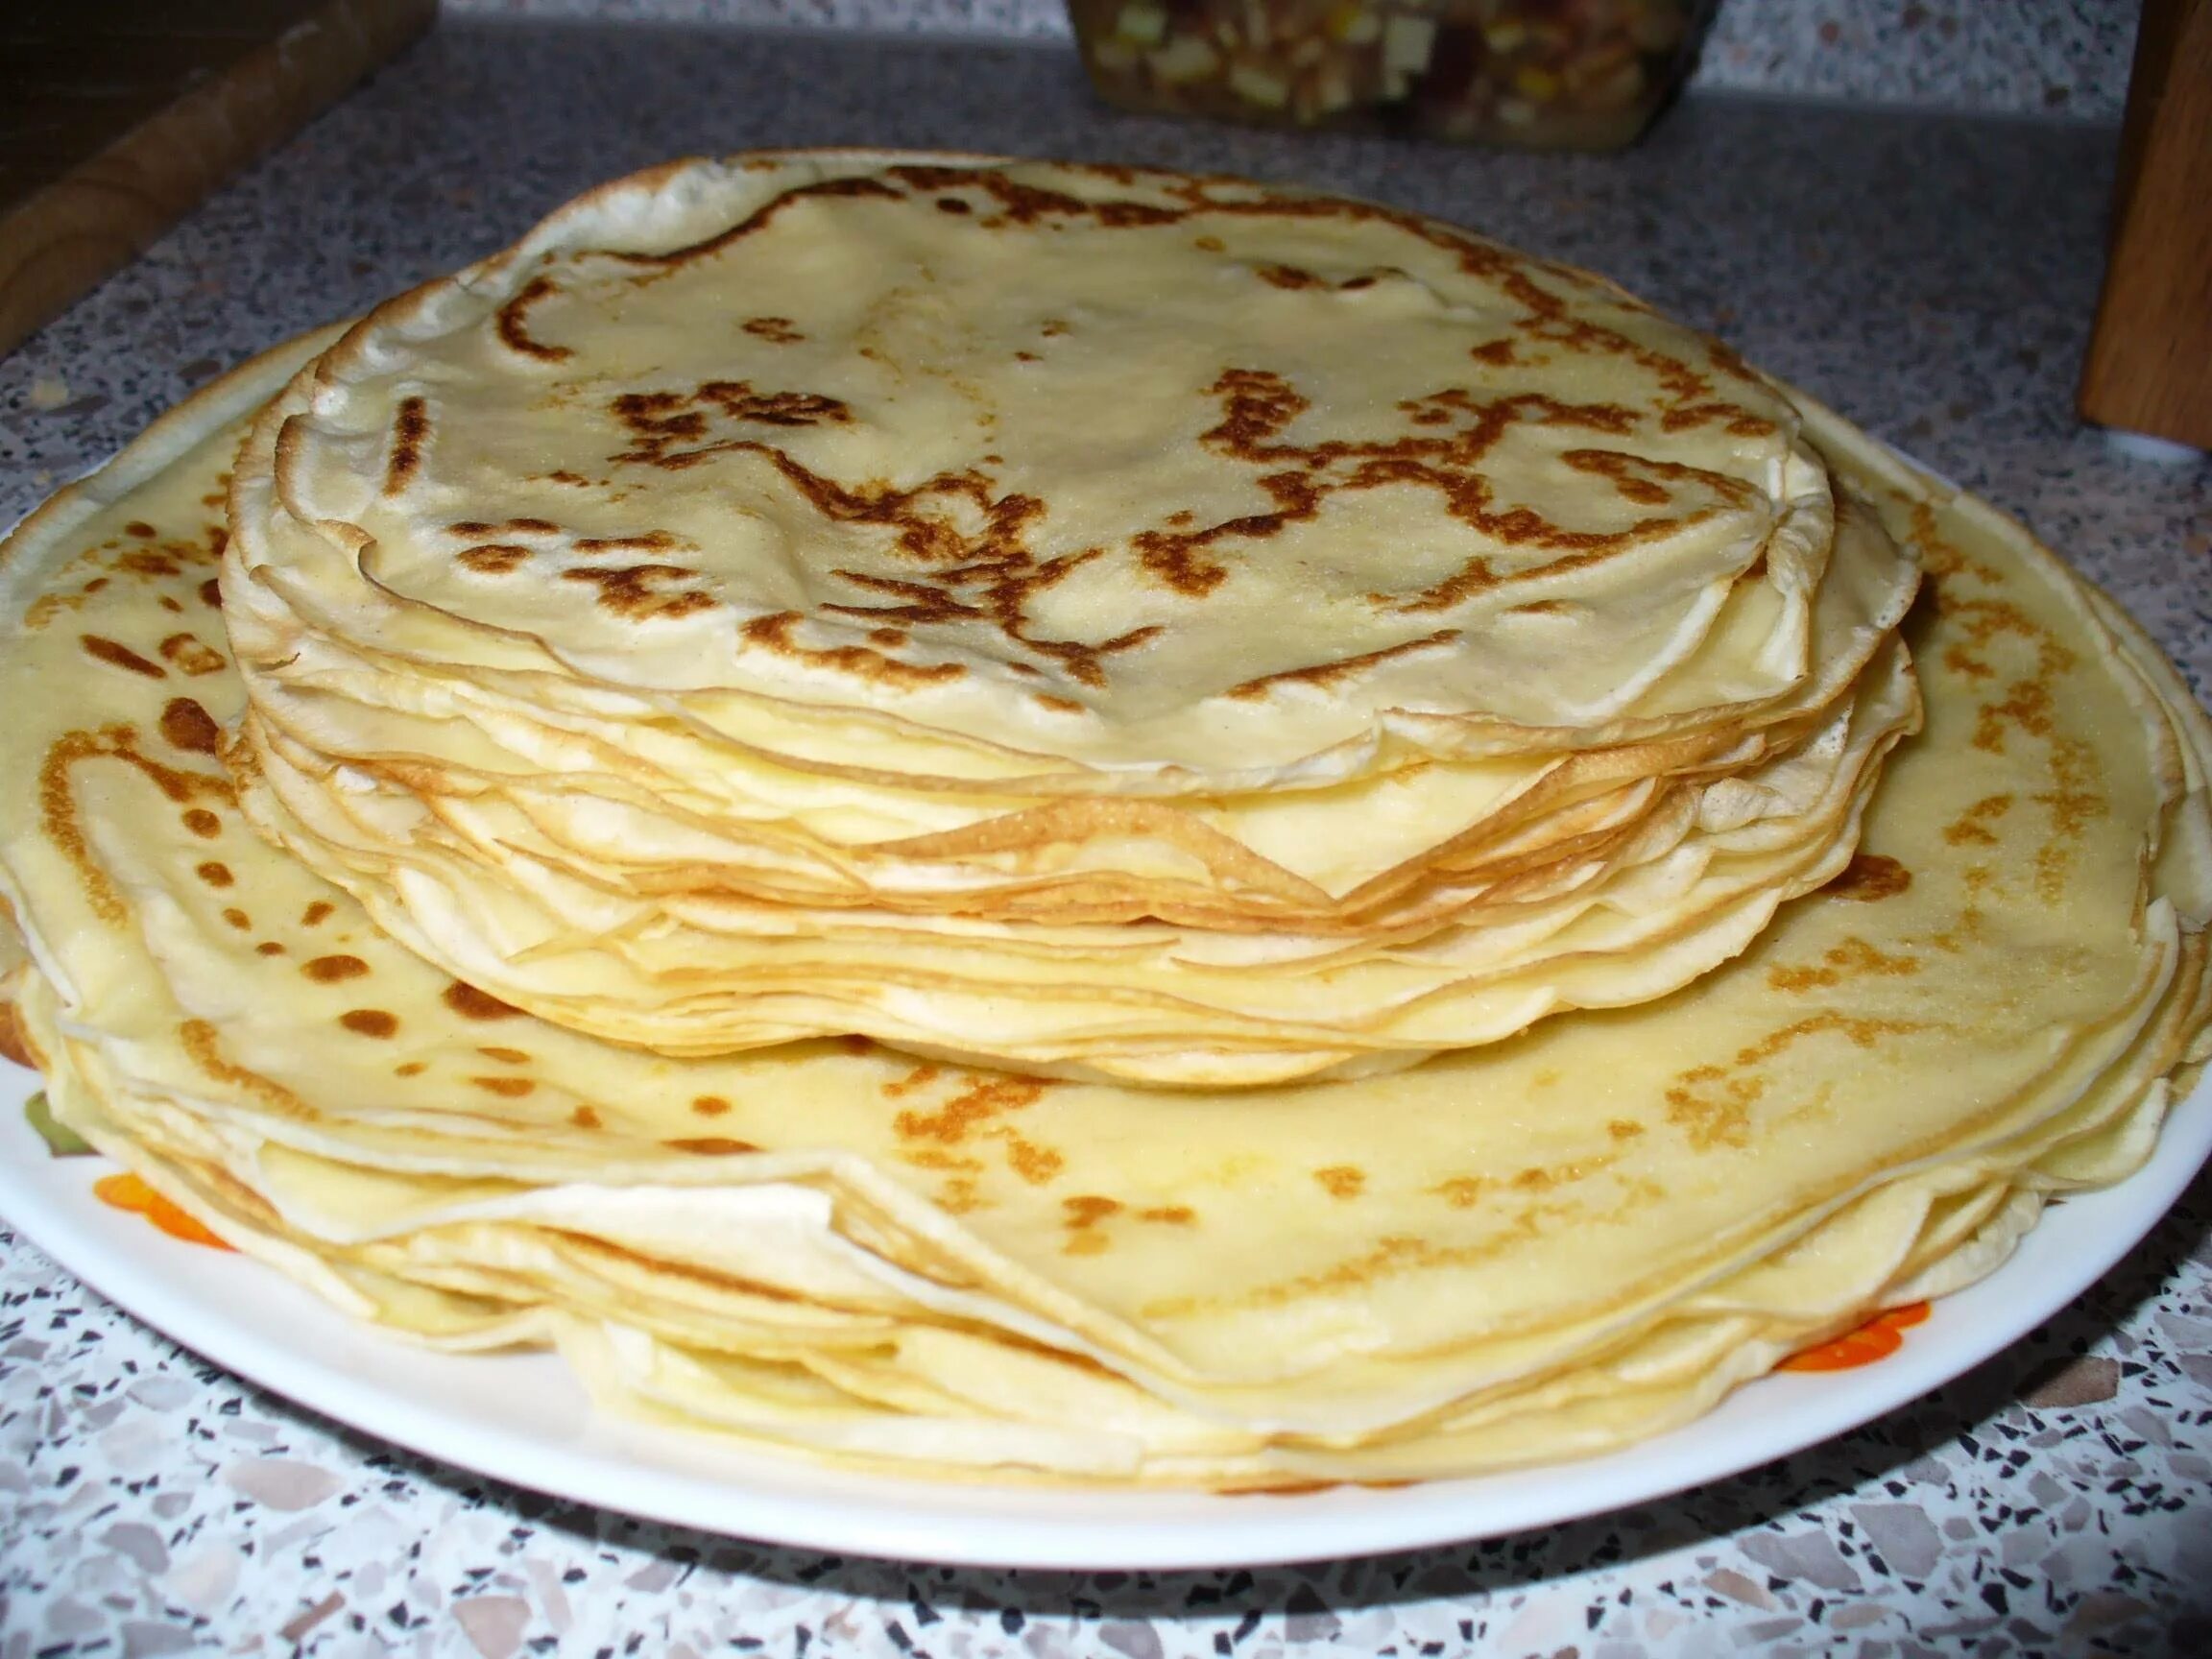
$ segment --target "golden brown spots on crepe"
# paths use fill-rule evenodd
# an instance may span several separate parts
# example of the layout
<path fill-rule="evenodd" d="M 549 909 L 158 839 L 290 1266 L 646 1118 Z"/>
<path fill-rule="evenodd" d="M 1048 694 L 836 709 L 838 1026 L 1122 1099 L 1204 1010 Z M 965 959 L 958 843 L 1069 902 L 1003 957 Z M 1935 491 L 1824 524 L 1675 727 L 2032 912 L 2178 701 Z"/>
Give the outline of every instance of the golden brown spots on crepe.
<path fill-rule="evenodd" d="M 463 1018 L 485 1022 L 519 1017 L 521 1011 L 472 985 L 457 980 L 450 983 L 441 997 L 449 1010 Z"/>
<path fill-rule="evenodd" d="M 801 646 L 790 638 L 791 631 L 803 618 L 799 612 L 783 612 L 753 618 L 739 631 L 747 643 L 811 666 L 824 667 L 878 684 L 908 687 L 946 683 L 965 675 L 964 665 L 950 662 L 925 665 L 908 663 L 868 647 L 854 645 L 815 649 Z"/>
<path fill-rule="evenodd" d="M 1118 1200 L 1098 1195 L 1076 1195 L 1063 1199 L 1063 1223 L 1070 1235 L 1063 1244 L 1063 1252 L 1071 1255 L 1099 1254 L 1109 1247 L 1109 1239 L 1100 1228 L 1103 1221 L 1124 1209 Z"/>
<path fill-rule="evenodd" d="M 559 533 L 562 526 L 551 520 L 534 517 L 514 517 L 497 523 L 475 520 L 455 521 L 445 527 L 447 534 L 464 540 L 478 541 L 504 536 L 522 535 L 551 536 Z"/>
<path fill-rule="evenodd" d="M 1517 1171 L 1505 1184 L 1512 1190 L 1526 1194 L 1548 1193 L 1563 1188 L 1573 1187 L 1612 1166 L 1617 1161 L 1617 1154 L 1607 1154 L 1572 1160 L 1553 1166 L 1530 1166 Z"/>
<path fill-rule="evenodd" d="M 282 943 L 273 940 L 266 940 L 256 944 L 255 948 L 256 953 L 265 957 L 274 957 L 287 954 L 287 949 Z"/>
<path fill-rule="evenodd" d="M 241 908 L 229 907 L 222 911 L 223 920 L 233 928 L 240 931 L 249 931 L 253 927 L 250 914 Z"/>
<path fill-rule="evenodd" d="M 198 1019 L 181 1022 L 177 1028 L 179 1044 L 187 1058 L 205 1075 L 248 1094 L 265 1108 L 294 1120 L 313 1120 L 320 1116 L 287 1088 L 232 1062 L 223 1054 L 219 1033 L 213 1025 Z"/>
<path fill-rule="evenodd" d="M 1854 855 L 1843 871 L 1822 889 L 1830 897 L 1858 902 L 1872 902 L 1897 896 L 1909 890 L 1912 881 L 1911 872 L 1898 860 L 1887 855 L 1862 852 Z"/>
<path fill-rule="evenodd" d="M 1703 1066 L 1685 1070 L 1665 1092 L 1668 1123 L 1683 1132 L 1693 1148 L 1703 1152 L 1719 1146 L 1742 1148 L 1749 1144 L 1749 1111 L 1767 1092 L 1764 1077 L 1732 1075 L 1720 1067 Z"/>
<path fill-rule="evenodd" d="M 727 1099 L 717 1095 L 705 1094 L 693 1097 L 688 1108 L 695 1114 L 708 1118 L 724 1115 L 732 1110 L 732 1103 Z"/>
<path fill-rule="evenodd" d="M 188 677 L 201 677 L 221 671 L 227 664 L 222 654 L 200 640 L 187 631 L 167 636 L 160 643 L 158 650 L 162 658 Z"/>
<path fill-rule="evenodd" d="M 1967 678 L 1993 679 L 2001 672 L 1989 660 L 1994 647 L 2008 639 L 2034 651 L 2034 666 L 2008 686 L 2004 697 L 1980 708 L 1972 746 L 1990 754 L 2004 754 L 2007 731 L 2014 729 L 2034 737 L 2048 737 L 2054 726 L 2054 684 L 2077 665 L 2075 654 L 2016 605 L 2002 599 L 1960 597 L 1946 586 L 1937 589 L 1938 610 L 1946 623 L 1960 630 L 1965 637 L 1946 650 L 1945 664 Z"/>
<path fill-rule="evenodd" d="M 1442 1198 L 1452 1207 L 1457 1209 L 1472 1209 L 1479 1201 L 1487 1184 L 1479 1177 L 1457 1176 L 1449 1178 L 1431 1189 L 1431 1192 Z"/>
<path fill-rule="evenodd" d="M 901 1155 L 902 1161 L 915 1167 L 938 1171 L 980 1171 L 985 1167 L 982 1160 L 936 1147 L 904 1150 Z"/>
<path fill-rule="evenodd" d="M 1645 1126 L 1638 1121 L 1626 1119 L 1613 1119 L 1607 1123 L 1607 1134 L 1617 1142 L 1624 1142 L 1638 1138 L 1646 1133 Z"/>
<path fill-rule="evenodd" d="M 427 1063 L 420 1061 L 413 1061 L 398 1065 L 394 1068 L 394 1074 L 402 1077 L 411 1077 L 419 1075 L 427 1070 Z"/>
<path fill-rule="evenodd" d="M 504 1064 L 526 1064 L 533 1057 L 526 1051 L 505 1046 L 480 1046 L 476 1051 L 486 1057 Z"/>
<path fill-rule="evenodd" d="M 774 344 L 785 344 L 803 341 L 805 337 L 794 325 L 791 319 L 776 316 L 763 316 L 750 319 L 741 325 L 744 332 Z"/>
<path fill-rule="evenodd" d="M 1280 671 L 1240 683 L 1225 694 L 1243 701 L 1263 697 L 1269 688 L 1277 685 L 1299 684 L 1326 687 L 1355 676 L 1368 668 L 1413 653 L 1453 643 L 1461 637 L 1459 629 L 1440 629 L 1421 638 L 1308 667 Z"/>
<path fill-rule="evenodd" d="M 103 662 L 147 678 L 158 680 L 167 679 L 167 672 L 163 667 L 115 640 L 87 633 L 80 636 L 80 644 L 86 654 Z"/>
<path fill-rule="evenodd" d="M 383 493 L 391 495 L 402 493 L 419 472 L 430 428 L 426 400 L 421 396 L 408 396 L 399 400 L 395 415 L 383 483 Z"/>
<path fill-rule="evenodd" d="M 371 972 L 369 965 L 358 956 L 343 953 L 314 957 L 301 965 L 301 972 L 311 980 L 323 984 L 337 983 L 368 975 Z"/>
<path fill-rule="evenodd" d="M 1683 1132 L 1694 1150 L 1706 1151 L 1720 1145 L 1740 1149 L 1750 1145 L 1750 1111 L 1766 1094 L 1767 1080 L 1751 1070 L 1799 1042 L 1823 1035 L 1839 1035 L 1859 1048 L 1872 1048 L 1884 1036 L 1906 1035 L 1929 1028 L 1921 1022 L 1852 1016 L 1831 1011 L 1819 1013 L 1787 1025 L 1739 1051 L 1728 1066 L 1702 1065 L 1682 1071 L 1666 1091 L 1668 1123 Z"/>
<path fill-rule="evenodd" d="M 1064 713 L 1082 713 L 1084 708 L 1082 704 L 1071 699 L 1048 693 L 1033 693 L 1033 699 L 1040 706 L 1050 711 Z"/>
<path fill-rule="evenodd" d="M 133 766 L 170 801 L 181 804 L 203 796 L 228 802 L 234 797 L 228 780 L 167 766 L 138 752 L 135 733 L 130 725 L 118 724 L 104 728 L 97 733 L 80 731 L 65 733 L 50 746 L 39 769 L 37 788 L 42 830 L 78 875 L 85 899 L 101 921 L 118 925 L 127 920 L 127 910 L 106 871 L 92 855 L 78 815 L 71 781 L 73 767 L 93 758 L 115 758 Z"/>
<path fill-rule="evenodd" d="M 655 529 L 639 533 L 620 536 L 577 538 L 572 543 L 573 551 L 587 555 L 632 551 L 661 553 L 691 548 L 696 545 L 665 530 Z"/>
<path fill-rule="evenodd" d="M 1142 531 L 1132 541 L 1144 572 L 1178 593 L 1203 599 L 1228 575 L 1206 552 L 1220 541 L 1263 539 L 1316 517 L 1324 500 L 1337 493 L 1408 485 L 1437 492 L 1449 515 L 1498 541 L 1560 555 L 1514 577 L 1521 579 L 1592 565 L 1711 517 L 1719 508 L 1710 505 L 1610 532 L 1572 531 L 1523 506 L 1499 510 L 1479 463 L 1511 426 L 1522 423 L 1580 428 L 1614 435 L 1632 433 L 1641 420 L 1634 410 L 1611 403 L 1575 404 L 1533 393 L 1484 400 L 1455 387 L 1400 405 L 1416 432 L 1374 442 L 1290 443 L 1285 436 L 1310 401 L 1282 375 L 1271 371 L 1231 367 L 1205 390 L 1224 401 L 1222 420 L 1200 436 L 1206 448 L 1264 469 L 1255 480 L 1275 508 L 1195 531 Z M 1608 479 L 1625 498 L 1654 506 L 1672 504 L 1676 486 L 1692 486 L 1723 504 L 1741 505 L 1752 493 L 1741 480 L 1671 463 L 1648 462 L 1609 449 L 1575 449 L 1560 455 L 1564 465 Z M 1407 613 L 1447 609 L 1502 580 L 1479 555 L 1464 562 L 1459 571 L 1407 600 L 1376 595 L 1377 603 Z"/>
<path fill-rule="evenodd" d="M 225 863 L 215 860 L 208 860 L 196 865 L 195 872 L 199 878 L 210 887 L 225 889 L 234 884 L 234 875 Z"/>
<path fill-rule="evenodd" d="M 790 390 L 761 392 L 746 381 L 713 380 L 687 392 L 626 392 L 611 399 L 608 409 L 630 433 L 631 446 L 608 457 L 615 465 L 646 465 L 669 470 L 686 469 L 724 452 L 758 451 L 773 455 L 755 437 L 712 436 L 717 416 L 726 427 L 765 426 L 777 430 L 849 423 L 853 413 L 844 401 L 827 395 Z"/>
<path fill-rule="evenodd" d="M 522 1098 L 534 1093 L 537 1085 L 531 1078 L 498 1075 L 475 1075 L 466 1079 L 470 1085 L 486 1093 L 505 1098 Z"/>
<path fill-rule="evenodd" d="M 162 608 L 174 613 L 182 613 L 184 607 L 174 596 L 167 594 L 160 595 L 159 602 Z"/>
<path fill-rule="evenodd" d="M 1357 1166 L 1337 1165 L 1312 1170 L 1313 1178 L 1330 1196 L 1341 1200 L 1347 1200 L 1358 1197 L 1364 1190 L 1366 1179 L 1365 1171 Z"/>
<path fill-rule="evenodd" d="M 1257 268 L 1255 273 L 1261 279 L 1277 288 L 1287 290 L 1314 289 L 1328 285 L 1324 279 L 1312 272 L 1286 264 L 1276 264 Z"/>
<path fill-rule="evenodd" d="M 698 573 L 683 566 L 661 564 L 643 564 L 625 566 L 563 570 L 563 580 L 589 584 L 597 588 L 596 603 L 613 614 L 634 620 L 681 618 L 715 607 L 714 598 L 702 589 L 664 587 L 670 581 L 692 577 Z"/>
<path fill-rule="evenodd" d="M 1218 253 L 1226 251 L 1226 244 L 1221 238 L 1209 234 L 1203 234 L 1193 238 L 1192 245 L 1200 251 Z"/>
<path fill-rule="evenodd" d="M 2090 822 L 2107 812 L 2106 798 L 2092 785 L 2103 776 L 2097 757 L 2089 745 L 2071 739 L 2054 742 L 2050 757 L 2052 789 L 2038 792 L 2032 798 L 2050 814 L 2051 833 L 2038 847 L 2034 858 L 2034 884 L 2037 897 L 2049 904 L 2063 899 L 2076 853 Z"/>
<path fill-rule="evenodd" d="M 645 268 L 655 274 L 639 280 L 647 281 L 675 268 L 711 254 L 765 228 L 781 213 L 800 202 L 820 198 L 878 198 L 898 200 L 902 192 L 880 180 L 862 177 L 848 177 L 822 180 L 783 192 L 742 222 L 702 241 L 668 252 L 652 253 L 628 251 L 611 251 L 609 256 L 625 264 Z"/>
<path fill-rule="evenodd" d="M 1901 499 L 1908 506 L 1913 526 L 1911 539 L 1919 551 L 1923 567 L 1933 576 L 1940 578 L 1965 574 L 1988 586 L 2002 586 L 2001 574 L 1985 563 L 1972 558 L 1942 533 L 1935 508 L 1926 500 L 1899 497 L 1892 493 L 1892 499 Z M 1949 594 L 1938 587 L 1938 596 L 1948 609 Z"/>
<path fill-rule="evenodd" d="M 1841 1035 L 1857 1047 L 1871 1048 L 1885 1035 L 1905 1035 L 1928 1029 L 1928 1022 L 1922 1022 L 1857 1017 L 1830 1012 L 1801 1020 L 1739 1051 L 1735 1062 L 1742 1067 L 1761 1063 L 1805 1038 L 1833 1033 Z"/>
<path fill-rule="evenodd" d="M 396 1016 L 386 1010 L 363 1008 L 349 1010 L 339 1016 L 339 1022 L 348 1030 L 363 1037 L 379 1040 L 387 1040 L 395 1036 L 400 1023 Z"/>
<path fill-rule="evenodd" d="M 1767 971 L 1767 984 L 1779 991 L 1793 995 L 1815 989 L 1832 988 L 1849 979 L 1869 976 L 1907 977 L 1919 974 L 1922 964 L 1914 957 L 1887 954 L 1855 935 L 1825 950 L 1820 967 L 1774 966 Z"/>
<path fill-rule="evenodd" d="M 1621 496 L 1639 505 L 1663 506 L 1672 503 L 1676 488 L 1698 488 L 1740 506 L 1755 493 L 1745 481 L 1701 469 L 1612 450 L 1577 449 L 1565 452 L 1560 461 L 1576 470 L 1606 479 Z M 1624 434 L 1633 429 L 1631 412 L 1610 405 L 1596 405 L 1573 411 L 1557 410 L 1541 420 L 1540 424 L 1589 424 Z M 1756 579 L 1765 556 L 1763 549 L 1745 575 Z"/>
<path fill-rule="evenodd" d="M 700 1156 L 730 1156 L 759 1152 L 760 1148 L 752 1142 L 736 1139 L 713 1137 L 665 1139 L 660 1143 L 671 1149 Z"/>
<path fill-rule="evenodd" d="M 179 575 L 182 567 L 179 556 L 196 557 L 199 549 L 187 543 L 173 543 L 170 550 L 137 549 L 123 554 L 114 561 L 113 569 L 148 580 L 164 580 Z M 85 585 L 85 592 L 97 592 L 107 585 L 107 578 L 102 578 Z"/>
<path fill-rule="evenodd" d="M 156 527 L 142 520 L 133 519 L 125 525 L 125 534 L 143 540 L 153 540 L 157 534 Z"/>
<path fill-rule="evenodd" d="M 1002 1141 L 1009 1165 L 1024 1181 L 1041 1186 L 1053 1178 L 1065 1163 L 1061 1153 L 1030 1142 L 1001 1118 L 1036 1104 L 1047 1088 L 1041 1080 L 1015 1076 L 977 1077 L 968 1088 L 931 1111 L 909 1108 L 898 1113 L 893 1128 L 904 1140 L 950 1147 L 964 1144 L 974 1136 Z"/>
<path fill-rule="evenodd" d="M 529 281 L 499 308 L 495 321 L 495 330 L 501 342 L 517 352 L 542 362 L 563 362 L 574 355 L 569 348 L 541 343 L 531 336 L 527 329 L 526 314 L 530 308 L 560 290 L 550 277 L 540 274 Z"/>
<path fill-rule="evenodd" d="M 1995 669 L 1975 656 L 1967 646 L 1955 643 L 1945 648 L 1943 659 L 1944 666 L 1955 674 L 1968 679 L 1986 680 L 1995 677 Z"/>
<path fill-rule="evenodd" d="M 219 579 L 209 578 L 199 585 L 198 595 L 203 603 L 210 609 L 220 609 L 222 602 Z"/>
<path fill-rule="evenodd" d="M 168 700 L 157 723 L 163 737 L 171 746 L 186 752 L 212 755 L 217 753 L 222 730 L 201 704 L 193 699 L 180 697 Z"/>
<path fill-rule="evenodd" d="M 1970 806 L 1943 830 L 1944 840 L 1952 846 L 1980 845 L 1994 847 L 1998 845 L 1998 838 L 1986 826 L 2006 815 L 2014 805 L 2014 797 L 2007 792 L 1984 798 Z"/>
<path fill-rule="evenodd" d="M 903 1076 L 881 1084 L 881 1093 L 888 1097 L 897 1098 L 920 1089 L 926 1088 L 941 1075 L 942 1069 L 934 1063 L 924 1063 Z"/>
<path fill-rule="evenodd" d="M 1065 1163 L 1064 1156 L 1058 1151 L 1032 1142 L 1011 1129 L 998 1131 L 1005 1142 L 1008 1164 L 1022 1179 L 1032 1185 L 1046 1185 L 1057 1177 Z"/>
<path fill-rule="evenodd" d="M 2004 700 L 1984 706 L 1973 740 L 1974 747 L 1992 753 L 2004 753 L 2006 727 L 2012 726 L 2034 736 L 2047 736 L 2052 729 L 2055 704 L 2049 681 L 2038 678 L 2016 683 Z"/>
<path fill-rule="evenodd" d="M 1190 1205 L 1148 1206 L 1135 1212 L 1136 1218 L 1148 1223 L 1175 1226 L 1190 1226 L 1196 1223 L 1196 1212 Z"/>
<path fill-rule="evenodd" d="M 519 543 L 494 542 L 475 544 L 456 554 L 456 562 L 464 567 L 478 574 L 502 575 L 510 573 L 532 557 L 532 549 Z"/>
<path fill-rule="evenodd" d="M 300 919 L 301 926 L 311 927 L 319 926 L 334 912 L 334 906 L 326 901 L 317 901 L 309 903 L 303 910 Z"/>
<path fill-rule="evenodd" d="M 587 1104 L 575 1107 L 569 1116 L 569 1121 L 575 1127 L 587 1130 L 596 1130 L 603 1126 L 600 1116 L 594 1108 Z"/>
<path fill-rule="evenodd" d="M 966 1214 L 985 1207 L 976 1178 L 967 1175 L 955 1175 L 947 1180 L 936 1194 L 934 1202 L 940 1210 L 950 1216 Z"/>

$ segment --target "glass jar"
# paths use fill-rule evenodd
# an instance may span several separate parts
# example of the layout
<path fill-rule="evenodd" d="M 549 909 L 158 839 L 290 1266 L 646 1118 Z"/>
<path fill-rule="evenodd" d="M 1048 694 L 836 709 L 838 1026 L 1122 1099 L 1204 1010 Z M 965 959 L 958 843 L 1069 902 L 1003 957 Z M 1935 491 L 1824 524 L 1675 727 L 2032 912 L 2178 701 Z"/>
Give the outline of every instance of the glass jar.
<path fill-rule="evenodd" d="M 1713 0 L 1068 0 L 1089 78 L 1104 99 L 1124 108 L 1304 128 L 1407 132 L 1446 138 L 1545 148 L 1607 149 L 1626 144 L 1642 131 L 1681 79 Z"/>

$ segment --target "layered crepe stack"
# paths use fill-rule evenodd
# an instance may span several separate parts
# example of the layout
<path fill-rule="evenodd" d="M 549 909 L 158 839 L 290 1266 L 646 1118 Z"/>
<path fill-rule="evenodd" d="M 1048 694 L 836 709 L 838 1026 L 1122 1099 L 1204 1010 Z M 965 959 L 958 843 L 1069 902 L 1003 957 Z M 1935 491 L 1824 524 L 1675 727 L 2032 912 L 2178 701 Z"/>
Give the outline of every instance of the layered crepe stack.
<path fill-rule="evenodd" d="M 40 786 L 0 800 L 0 877 L 32 956 L 12 989 L 58 1116 L 235 1244 L 392 1330 L 447 1346 L 554 1342 L 610 1407 L 783 1448 L 931 1473 L 1229 1486 L 1437 1476 L 1599 1450 L 1684 1420 L 1797 1347 L 1989 1271 L 2055 1193 L 2132 1170 L 2205 1043 L 2212 842 L 2205 718 L 2141 634 L 2010 522 L 1895 462 L 1835 418 L 1597 283 L 1420 220 L 1312 198 L 1147 174 L 837 156 L 686 165 L 588 197 L 509 254 L 240 371 L 33 517 L 0 560 L 6 764 Z"/>
<path fill-rule="evenodd" d="M 1205 1086 L 1375 1070 L 1510 1035 L 1554 1008 L 1643 1002 L 1741 950 L 1777 905 L 1840 870 L 1881 756 L 1917 715 L 1897 629 L 1917 572 L 1866 510 L 1839 495 L 1788 401 L 1723 351 L 1587 278 L 1371 205 L 1169 176 L 853 157 L 686 170 L 609 188 L 558 215 L 502 261 L 387 305 L 261 418 L 233 484 L 228 622 L 249 687 L 247 805 L 259 825 L 421 955 L 556 1023 L 670 1053 L 716 1053 L 849 1031 L 938 1056 L 1060 1075 Z"/>

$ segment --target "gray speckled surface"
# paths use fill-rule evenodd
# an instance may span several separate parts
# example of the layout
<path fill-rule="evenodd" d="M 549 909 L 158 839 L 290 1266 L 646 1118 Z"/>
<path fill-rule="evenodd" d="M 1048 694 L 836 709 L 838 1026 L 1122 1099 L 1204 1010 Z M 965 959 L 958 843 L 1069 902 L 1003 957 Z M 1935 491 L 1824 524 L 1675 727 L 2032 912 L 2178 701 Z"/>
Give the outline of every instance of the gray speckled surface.
<path fill-rule="evenodd" d="M 1987 111 L 2060 111 L 2095 119 L 2115 119 L 2124 104 L 2139 6 L 2131 0 L 1721 0 L 1693 81 L 1697 87 L 1895 103 Z M 1065 0 L 443 0 L 448 14 L 562 19 L 767 24 L 1059 39 L 1070 33 Z"/>
<path fill-rule="evenodd" d="M 1256 1574 L 1019 1574 L 835 1559 L 720 1539 L 550 1502 L 376 1445 L 209 1369 L 99 1302 L 21 1239 L 0 1239 L 0 1654 L 541 1652 L 936 1654 L 1499 1653 L 1636 1659 L 1646 1655 L 2212 1652 L 2212 1180 L 2093 1291 L 2026 1341 L 1923 1402 L 1812 1453 L 1664 1503 L 1488 1544 Z M 1643 149 L 1619 159 L 1513 156 L 1369 140 L 1297 140 L 1099 113 L 1064 54 L 1013 45 L 453 22 L 0 365 L 0 519 L 108 452 L 189 387 L 264 344 L 493 248 L 579 187 L 671 154 L 777 142 L 997 147 L 1299 177 L 1440 213 L 1608 272 L 2020 515 L 2121 594 L 2204 688 L 2212 684 L 2212 468 L 2127 461 L 2073 421 L 2069 392 L 2095 294 L 2113 134 L 2087 125 L 1812 109 L 1743 100 L 1695 98 Z"/>

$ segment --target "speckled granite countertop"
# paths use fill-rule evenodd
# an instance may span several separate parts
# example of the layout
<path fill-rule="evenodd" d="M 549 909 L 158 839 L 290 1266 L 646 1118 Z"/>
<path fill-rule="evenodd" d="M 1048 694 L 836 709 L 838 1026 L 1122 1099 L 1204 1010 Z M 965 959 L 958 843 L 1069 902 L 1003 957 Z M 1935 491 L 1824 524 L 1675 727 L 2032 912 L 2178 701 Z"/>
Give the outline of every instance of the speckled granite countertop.
<path fill-rule="evenodd" d="M 373 1443 L 207 1367 L 104 1305 L 25 1242 L 0 1232 L 0 1655 L 446 1652 L 979 1654 L 1501 1653 L 1626 1659 L 1659 1655 L 2212 1652 L 2212 1180 L 2190 1196 L 2094 1291 L 2027 1340 L 1932 1397 L 1825 1448 L 1669 1502 L 1533 1535 L 1409 1554 L 1254 1573 L 1016 1574 L 822 1557 L 636 1522 L 517 1491 Z M 2096 127 L 1692 100 L 1639 152 L 1613 159 L 1512 156 L 1376 141 L 1298 140 L 1105 115 L 1089 103 L 1070 57 L 1040 46 L 454 21 L 0 365 L 0 520 L 11 520 L 199 382 L 257 348 L 492 249 L 583 185 L 673 155 L 776 142 L 993 147 L 1299 177 L 1435 212 L 1607 272 L 2020 515 L 2124 597 L 2204 691 L 2212 683 L 2212 469 L 2128 461 L 2074 423 L 2069 393 L 2095 296 L 2114 134 Z"/>

